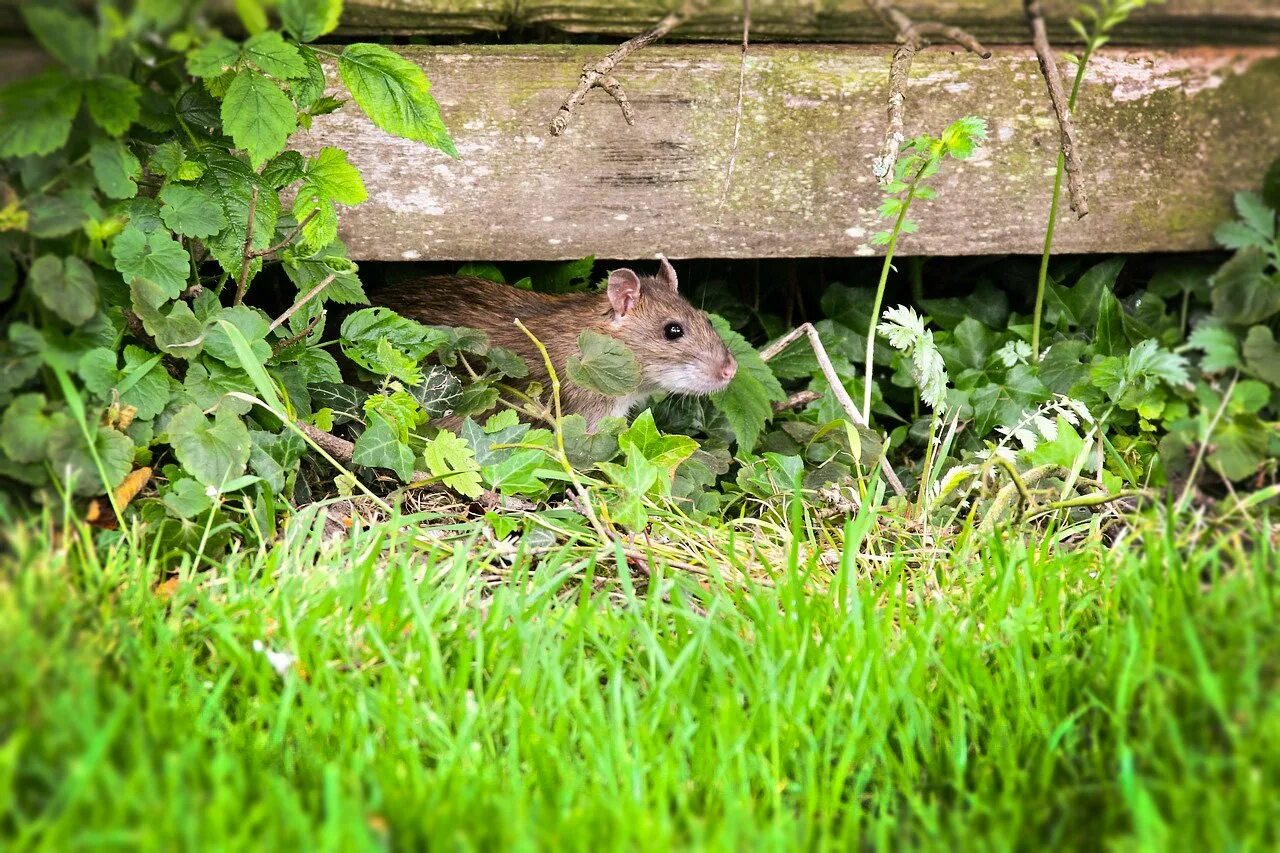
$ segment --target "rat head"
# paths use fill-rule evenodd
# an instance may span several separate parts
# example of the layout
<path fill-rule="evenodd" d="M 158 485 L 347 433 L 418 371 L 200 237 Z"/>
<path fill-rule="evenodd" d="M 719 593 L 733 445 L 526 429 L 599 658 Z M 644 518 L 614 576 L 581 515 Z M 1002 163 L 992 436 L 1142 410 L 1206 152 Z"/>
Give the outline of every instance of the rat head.
<path fill-rule="evenodd" d="M 736 361 L 704 313 L 695 308 L 679 294 L 676 273 L 663 255 L 658 275 L 641 277 L 628 268 L 610 272 L 607 289 L 610 311 L 609 332 L 635 352 L 643 372 L 645 390 L 690 394 L 707 394 L 722 390 L 736 374 Z"/>

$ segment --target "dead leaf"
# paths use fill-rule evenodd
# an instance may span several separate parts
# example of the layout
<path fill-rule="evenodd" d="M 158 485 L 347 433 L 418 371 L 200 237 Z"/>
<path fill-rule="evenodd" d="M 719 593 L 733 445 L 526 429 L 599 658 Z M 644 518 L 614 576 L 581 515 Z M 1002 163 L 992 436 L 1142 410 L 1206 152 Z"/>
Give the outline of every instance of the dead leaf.
<path fill-rule="evenodd" d="M 171 600 L 176 593 L 179 583 L 179 577 L 174 576 L 156 586 L 153 593 L 162 601 L 167 602 Z"/>

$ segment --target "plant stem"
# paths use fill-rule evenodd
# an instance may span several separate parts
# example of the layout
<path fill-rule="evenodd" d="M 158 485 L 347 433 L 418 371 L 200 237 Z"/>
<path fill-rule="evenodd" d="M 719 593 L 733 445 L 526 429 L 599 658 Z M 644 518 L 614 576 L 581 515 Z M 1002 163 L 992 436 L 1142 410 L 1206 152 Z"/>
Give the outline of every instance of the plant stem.
<path fill-rule="evenodd" d="M 1038 276 L 1032 328 L 1032 362 L 1038 362 L 1040 355 L 1040 345 L 1043 305 L 1053 238 L 1056 226 L 1061 194 L 1061 188 L 1065 167 L 1065 156 L 1059 151 L 1043 250 Z M 1069 109 L 1074 112 L 1087 63 L 1095 47 L 1090 43 L 1082 54 L 1078 63 L 1077 70 L 1068 102 Z"/>
<path fill-rule="evenodd" d="M 865 369 L 863 419 L 870 424 L 872 399 L 873 365 L 876 328 L 879 318 L 886 286 L 897 242 L 918 182 L 931 161 L 927 159 L 913 177 L 906 191 L 906 195 L 890 235 L 873 304 L 867 338 Z"/>

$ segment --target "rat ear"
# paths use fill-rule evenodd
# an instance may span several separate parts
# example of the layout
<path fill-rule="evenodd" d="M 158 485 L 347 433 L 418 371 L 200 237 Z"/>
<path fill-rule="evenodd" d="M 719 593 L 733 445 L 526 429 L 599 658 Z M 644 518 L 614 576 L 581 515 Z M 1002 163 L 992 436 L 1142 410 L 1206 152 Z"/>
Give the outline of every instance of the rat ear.
<path fill-rule="evenodd" d="M 614 310 L 619 317 L 624 317 L 632 311 L 640 296 L 641 284 L 638 276 L 634 271 L 626 268 L 612 271 L 608 277 L 607 294 L 610 302 Z"/>
<path fill-rule="evenodd" d="M 673 292 L 678 291 L 678 281 L 676 273 L 673 267 L 664 254 L 659 254 L 660 268 L 657 276 L 657 280 L 665 285 Z"/>

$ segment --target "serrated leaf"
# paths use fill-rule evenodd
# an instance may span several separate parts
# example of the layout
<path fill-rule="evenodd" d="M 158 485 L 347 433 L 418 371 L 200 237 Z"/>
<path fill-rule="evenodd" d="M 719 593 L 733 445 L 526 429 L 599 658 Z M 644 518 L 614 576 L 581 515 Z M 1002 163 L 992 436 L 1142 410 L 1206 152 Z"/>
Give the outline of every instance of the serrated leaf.
<path fill-rule="evenodd" d="M 116 269 L 130 282 L 142 279 L 152 282 L 160 288 L 169 299 L 176 299 L 185 288 L 190 268 L 190 259 L 186 251 L 166 233 L 159 231 L 144 233 L 135 226 L 131 225 L 115 239 L 111 249 Z"/>
<path fill-rule="evenodd" d="M 66 144 L 73 120 L 79 108 L 82 91 L 81 84 L 58 71 L 49 71 L 20 80 L 0 89 L 0 157 L 18 157 L 49 154 Z"/>
<path fill-rule="evenodd" d="M 424 458 L 429 472 L 450 488 L 468 497 L 477 498 L 483 493 L 479 466 L 476 462 L 474 451 L 462 438 L 447 430 L 441 430 L 424 448 Z"/>
<path fill-rule="evenodd" d="M 282 0 L 279 10 L 283 25 L 298 41 L 309 42 L 329 33 L 337 27 L 343 8 L 342 0 Z"/>
<path fill-rule="evenodd" d="M 136 179 L 141 175 L 141 164 L 124 143 L 116 140 L 101 140 L 94 143 L 90 150 L 90 162 L 98 185 L 107 196 L 118 199 L 133 198 L 137 193 Z"/>
<path fill-rule="evenodd" d="M 242 53 L 245 59 L 255 65 L 264 73 L 280 79 L 293 79 L 307 76 L 307 69 L 297 47 L 285 41 L 279 32 L 268 30 L 251 37 L 244 44 Z"/>
<path fill-rule="evenodd" d="M 1240 360 L 1238 354 L 1238 336 L 1226 327 L 1205 324 L 1195 329 L 1187 340 L 1187 348 L 1199 350 L 1204 353 L 1199 366 L 1204 373 L 1216 373 L 1240 367 Z"/>
<path fill-rule="evenodd" d="M 178 184 L 169 184 L 160 191 L 159 198 L 164 205 L 161 210 L 161 217 L 166 227 L 184 236 L 196 238 L 206 238 L 214 235 L 226 227 L 226 219 L 219 205 L 195 188 Z"/>
<path fill-rule="evenodd" d="M 1269 240 L 1276 236 L 1276 212 L 1256 193 L 1244 191 L 1235 194 L 1234 199 L 1235 207 L 1246 224 L 1256 232 Z"/>
<path fill-rule="evenodd" d="M 98 302 L 97 286 L 90 267 L 77 257 L 60 259 L 52 255 L 43 255 L 33 264 L 29 273 L 29 282 L 32 290 L 48 308 L 68 323 L 78 326 L 83 324 L 96 314 Z"/>
<path fill-rule="evenodd" d="M 1251 246 L 1239 251 L 1219 269 L 1212 279 L 1212 299 L 1214 316 L 1223 322 L 1242 325 L 1251 325 L 1267 319 L 1280 311 L 1280 284 L 1264 273 L 1269 262 L 1261 249 Z"/>
<path fill-rule="evenodd" d="M 140 89 L 135 83 L 119 75 L 108 74 L 95 77 L 84 83 L 85 102 L 91 117 L 97 125 L 112 136 L 121 136 L 140 116 Z"/>
<path fill-rule="evenodd" d="M 240 60 L 241 50 L 239 45 L 221 36 L 216 36 L 189 53 L 186 62 L 187 71 L 194 77 L 203 78 L 216 78 L 230 70 Z"/>
<path fill-rule="evenodd" d="M 269 162 L 263 169 L 261 173 L 262 179 L 275 188 L 280 189 L 293 183 L 303 176 L 306 164 L 305 158 L 296 151 L 286 150 Z"/>
<path fill-rule="evenodd" d="M 387 422 L 380 418 L 374 418 L 356 441 L 353 449 L 352 460 L 355 464 L 372 467 L 386 468 L 395 472 L 401 481 L 408 482 L 412 477 L 414 469 L 414 455 L 411 449 L 399 439 L 394 429 Z"/>
<path fill-rule="evenodd" d="M 399 440 L 408 443 L 412 431 L 423 421 L 424 415 L 415 398 L 403 389 L 398 389 L 390 393 L 372 394 L 365 398 L 363 405 L 366 418 L 370 423 L 380 418 L 388 423 L 394 430 Z"/>
<path fill-rule="evenodd" d="M 1249 331 L 1242 348 L 1246 370 L 1251 374 L 1273 385 L 1280 386 L 1280 347 L 1275 340 L 1272 330 L 1265 326 L 1253 326 Z"/>
<path fill-rule="evenodd" d="M 338 68 L 342 79 L 356 102 L 377 126 L 394 135 L 422 142 L 455 158 L 459 156 L 440 115 L 439 108 L 429 91 L 430 85 L 421 68 L 380 45 L 362 43 L 346 46 L 338 61 Z"/>
<path fill-rule="evenodd" d="M 724 390 L 711 395 L 710 399 L 715 408 L 724 414 L 741 449 L 745 452 L 750 452 L 773 413 L 771 403 L 785 398 L 785 392 L 767 364 L 761 360 L 758 352 L 740 335 L 731 329 L 726 321 L 715 315 L 710 315 L 710 321 L 738 362 L 738 369 L 734 378 Z"/>
<path fill-rule="evenodd" d="M 610 396 L 621 397 L 636 391 L 640 386 L 642 374 L 638 361 L 632 351 L 622 342 L 611 336 L 587 329 L 578 338 L 579 353 L 569 358 L 566 364 L 567 378 L 586 389 Z"/>
<path fill-rule="evenodd" d="M 647 409 L 634 420 L 631 426 L 618 436 L 618 444 L 624 451 L 632 447 L 646 459 L 668 474 L 668 479 L 675 473 L 675 469 L 698 449 L 698 442 L 686 435 L 663 435 L 656 427 L 652 411 Z"/>
<path fill-rule="evenodd" d="M 205 488 L 193 478 L 187 477 L 173 482 L 163 494 L 162 498 L 163 504 L 178 517 L 185 519 L 193 519 L 205 512 L 211 507 L 211 499 L 207 494 Z"/>
<path fill-rule="evenodd" d="M 169 298 L 158 285 L 148 279 L 137 278 L 130 285 L 131 306 L 161 351 L 181 358 L 190 359 L 198 355 L 203 345 L 204 335 L 204 323 L 195 317 L 186 302 L 178 301 L 166 305 Z"/>
<path fill-rule="evenodd" d="M 297 129 L 297 116 L 293 104 L 275 82 L 259 73 L 246 69 L 237 73 L 228 89 L 221 108 L 223 129 L 231 136 L 236 146 L 249 154 L 255 169 L 282 151 L 289 137 Z"/>
<path fill-rule="evenodd" d="M 325 198 L 349 206 L 357 205 L 367 199 L 367 192 L 363 183 L 359 170 L 348 162 L 347 152 L 337 148 L 325 147 L 320 150 L 317 155 L 308 161 L 305 172 L 306 180 Z"/>
<path fill-rule="evenodd" d="M 237 414 L 221 406 L 211 421 L 195 404 L 188 404 L 170 419 L 167 429 L 169 443 L 182 467 L 202 484 L 220 489 L 228 482 L 243 475 L 247 466 L 251 443 L 248 430 Z"/>
<path fill-rule="evenodd" d="M 218 201 L 229 224 L 214 237 L 204 241 L 217 261 L 234 278 L 240 274 L 247 231 L 248 216 L 255 186 L 259 191 L 255 209 L 252 249 L 263 249 L 271 245 L 280 211 L 279 194 L 255 174 L 247 163 L 239 157 L 215 149 L 203 152 L 202 157 L 206 170 L 196 187 L 202 192 Z M 251 278 L 262 266 L 261 257 L 250 260 Z"/>
<path fill-rule="evenodd" d="M 344 320 L 340 332 L 342 351 L 354 362 L 369 371 L 384 375 L 394 366 L 399 369 L 402 363 L 398 358 L 395 366 L 385 362 L 388 346 L 403 357 L 405 363 L 410 362 L 416 365 L 437 349 L 448 338 L 443 332 L 398 315 L 389 309 L 380 307 L 357 310 Z"/>
<path fill-rule="evenodd" d="M 81 74 L 92 74 L 97 66 L 97 32 L 93 24 L 83 16 L 67 12 L 47 5 L 21 4 L 19 8 L 30 31 L 45 50 L 56 59 Z"/>

